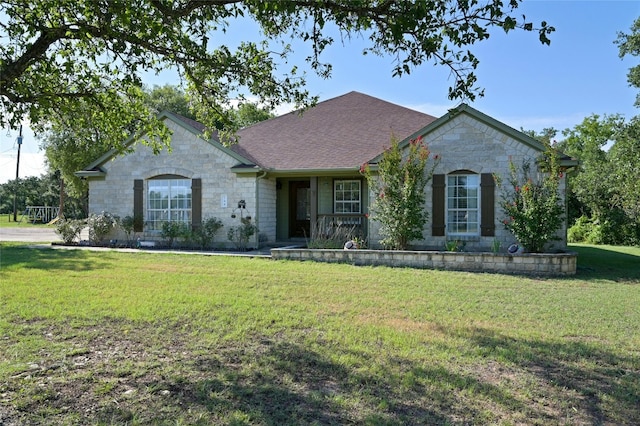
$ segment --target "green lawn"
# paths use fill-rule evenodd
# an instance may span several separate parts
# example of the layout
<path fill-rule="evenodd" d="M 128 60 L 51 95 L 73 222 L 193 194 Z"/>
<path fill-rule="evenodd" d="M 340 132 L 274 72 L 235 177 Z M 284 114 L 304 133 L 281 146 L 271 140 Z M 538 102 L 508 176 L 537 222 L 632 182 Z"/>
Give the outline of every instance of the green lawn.
<path fill-rule="evenodd" d="M 579 246 L 579 272 L 574 278 L 544 279 L 482 274 L 174 254 L 101 252 L 74 250 L 31 249 L 15 244 L 0 244 L 0 424 L 37 424 L 296 425 L 319 424 L 415 425 L 518 424 L 640 424 L 640 248 Z"/>
<path fill-rule="evenodd" d="M 0 214 L 0 228 L 27 227 L 46 227 L 48 224 L 43 224 L 39 222 L 35 223 L 31 223 L 26 217 L 21 221 L 22 213 L 18 214 L 16 223 L 13 220 L 13 214 L 5 214 Z"/>

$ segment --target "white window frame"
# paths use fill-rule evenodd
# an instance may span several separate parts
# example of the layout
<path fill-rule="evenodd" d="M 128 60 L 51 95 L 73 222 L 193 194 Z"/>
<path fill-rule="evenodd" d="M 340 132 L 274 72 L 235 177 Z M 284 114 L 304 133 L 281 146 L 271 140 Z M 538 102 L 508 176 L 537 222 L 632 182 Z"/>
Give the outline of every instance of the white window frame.
<path fill-rule="evenodd" d="M 357 179 L 335 179 L 333 186 L 333 193 L 334 215 L 358 215 L 362 213 L 362 181 Z M 342 226 L 350 226 L 361 225 L 362 222 L 360 217 L 339 217 L 335 219 L 335 224 Z M 338 208 L 339 204 L 344 207 L 348 205 L 352 207 L 348 211 L 344 211 L 344 208 Z M 353 194 L 357 192 L 357 199 L 354 199 Z M 350 194 L 348 198 L 344 198 L 346 194 Z M 349 185 L 349 188 L 344 188 L 344 185 Z M 342 184 L 343 188 L 339 189 Z M 341 198 L 338 194 L 342 194 Z M 352 208 L 357 206 L 357 209 Z"/>
<path fill-rule="evenodd" d="M 334 181 L 333 200 L 334 198 L 334 214 L 360 214 L 362 211 L 362 184 L 361 180 L 355 179 L 340 179 Z M 338 207 L 339 205 L 344 206 L 350 205 L 351 206 L 357 206 L 357 211 L 352 208 L 347 211 Z M 339 185 L 349 185 L 349 188 L 343 188 L 339 189 Z M 353 199 L 353 194 L 357 192 L 357 199 Z M 348 198 L 344 198 L 346 194 L 350 194 Z M 355 184 L 356 188 L 350 187 Z M 343 195 L 340 197 L 337 195 L 339 194 Z"/>
<path fill-rule="evenodd" d="M 192 221 L 192 211 L 193 201 L 191 179 L 179 177 L 172 177 L 168 178 L 156 178 L 147 180 L 147 189 L 146 193 L 147 203 L 147 210 L 146 214 L 147 222 L 147 229 L 151 231 L 162 231 L 162 222 L 181 222 L 190 225 Z M 156 188 L 162 188 L 154 192 L 151 192 Z M 160 194 L 159 198 L 154 195 Z"/>
<path fill-rule="evenodd" d="M 481 198 L 480 175 L 472 173 L 453 173 L 447 175 L 446 184 L 446 217 L 445 215 L 447 235 L 456 236 L 480 236 L 481 214 Z M 473 178 L 475 184 L 469 184 L 469 178 Z M 475 197 L 469 195 L 469 191 L 475 192 Z M 475 221 L 469 220 L 469 216 L 475 216 Z M 466 182 L 463 186 L 461 182 L 463 177 Z M 463 220 L 453 220 L 455 217 Z M 461 225 L 464 225 L 464 229 L 461 229 Z"/>

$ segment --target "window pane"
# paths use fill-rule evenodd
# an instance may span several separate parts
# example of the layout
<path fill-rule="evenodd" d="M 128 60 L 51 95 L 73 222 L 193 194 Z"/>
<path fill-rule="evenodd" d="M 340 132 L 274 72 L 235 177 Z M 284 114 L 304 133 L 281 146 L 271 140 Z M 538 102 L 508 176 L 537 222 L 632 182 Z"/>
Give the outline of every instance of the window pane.
<path fill-rule="evenodd" d="M 358 180 L 343 180 L 334 182 L 334 213 L 360 213 L 361 191 L 361 182 Z"/>
<path fill-rule="evenodd" d="M 477 235 L 479 232 L 478 221 L 479 223 L 479 214 L 478 209 L 479 201 L 478 197 L 479 193 L 478 187 L 479 175 L 452 175 L 447 177 L 447 232 L 450 234 L 466 234 Z"/>
<path fill-rule="evenodd" d="M 147 217 L 149 222 L 149 228 L 157 230 L 162 229 L 162 223 L 166 221 L 176 221 L 190 223 L 191 219 L 191 207 L 192 203 L 191 184 L 191 180 L 187 179 L 153 179 L 148 181 L 148 192 Z"/>

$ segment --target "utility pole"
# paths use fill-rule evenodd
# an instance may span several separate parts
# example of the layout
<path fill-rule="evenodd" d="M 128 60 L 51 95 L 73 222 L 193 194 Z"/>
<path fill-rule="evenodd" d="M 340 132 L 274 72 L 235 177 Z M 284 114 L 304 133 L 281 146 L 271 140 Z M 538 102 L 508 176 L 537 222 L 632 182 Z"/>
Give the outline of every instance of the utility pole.
<path fill-rule="evenodd" d="M 14 222 L 17 222 L 17 194 L 19 186 L 18 184 L 19 174 L 20 152 L 23 139 L 22 132 L 22 125 L 20 125 L 19 131 L 19 135 L 17 139 L 18 147 L 17 156 L 16 175 L 14 196 L 13 205 L 13 218 Z"/>

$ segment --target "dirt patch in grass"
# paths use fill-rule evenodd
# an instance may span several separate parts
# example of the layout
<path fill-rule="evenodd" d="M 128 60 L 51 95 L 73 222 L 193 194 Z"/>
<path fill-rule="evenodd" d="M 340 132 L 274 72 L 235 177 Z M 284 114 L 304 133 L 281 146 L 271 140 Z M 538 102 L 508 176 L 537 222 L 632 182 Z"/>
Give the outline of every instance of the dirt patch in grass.
<path fill-rule="evenodd" d="M 360 424 L 387 425 L 457 424 L 635 424 L 640 418 L 633 395 L 620 395 L 640 389 L 638 374 L 619 365 L 621 361 L 592 353 L 594 366 L 584 366 L 582 357 L 567 355 L 562 363 L 549 355 L 554 348 L 523 347 L 520 353 L 514 350 L 522 343 L 490 335 L 481 336 L 476 329 L 471 337 L 481 349 L 492 349 L 483 357 L 472 358 L 474 362 L 452 359 L 448 362 L 432 362 L 424 358 L 400 358 L 378 341 L 376 350 L 342 348 L 322 338 L 320 331 L 298 333 L 292 330 L 240 339 L 217 335 L 215 330 L 190 330 L 187 324 L 155 324 L 106 319 L 98 324 L 77 323 L 52 325 L 41 319 L 22 324 L 22 334 L 3 337 L 2 345 L 8 349 L 30 334 L 41 338 L 43 343 L 28 356 L 10 358 L 11 372 L 0 378 L 0 425 L 109 424 L 203 424 L 263 425 Z"/>

